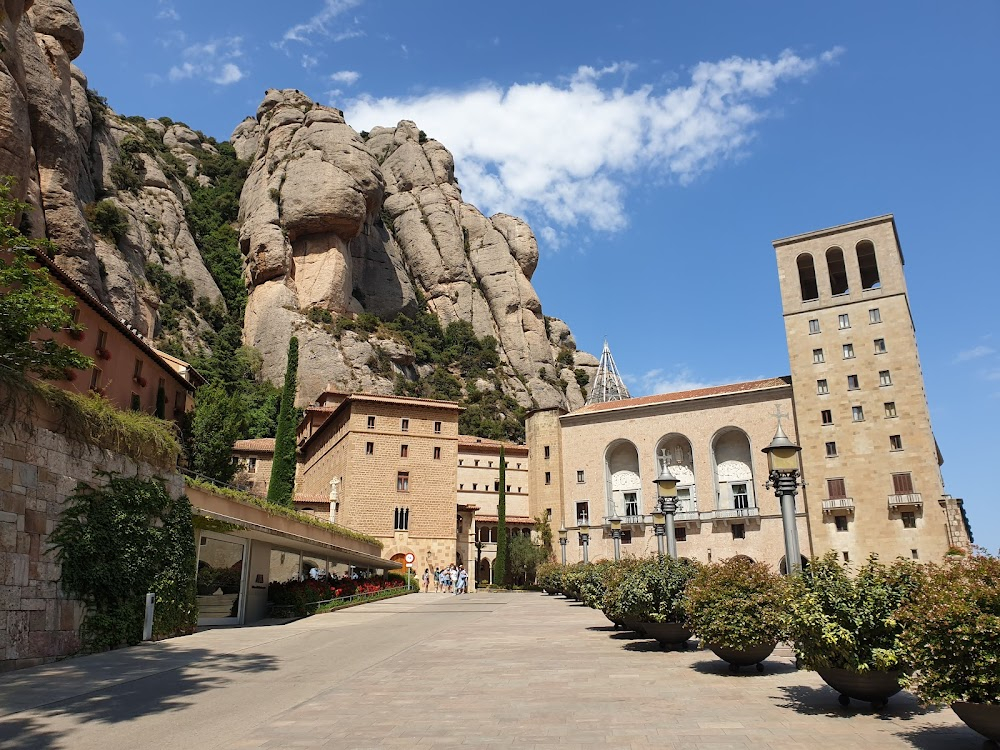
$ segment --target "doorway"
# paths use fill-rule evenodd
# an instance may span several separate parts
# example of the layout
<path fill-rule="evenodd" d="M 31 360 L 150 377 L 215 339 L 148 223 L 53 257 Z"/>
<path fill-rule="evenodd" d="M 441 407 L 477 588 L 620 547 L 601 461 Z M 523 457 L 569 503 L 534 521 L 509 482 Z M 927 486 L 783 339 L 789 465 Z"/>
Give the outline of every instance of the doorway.
<path fill-rule="evenodd" d="M 247 541 L 238 537 L 202 530 L 198 548 L 197 579 L 197 599 L 199 610 L 198 625 L 233 625 L 242 622 L 246 586 L 245 571 L 248 546 Z"/>

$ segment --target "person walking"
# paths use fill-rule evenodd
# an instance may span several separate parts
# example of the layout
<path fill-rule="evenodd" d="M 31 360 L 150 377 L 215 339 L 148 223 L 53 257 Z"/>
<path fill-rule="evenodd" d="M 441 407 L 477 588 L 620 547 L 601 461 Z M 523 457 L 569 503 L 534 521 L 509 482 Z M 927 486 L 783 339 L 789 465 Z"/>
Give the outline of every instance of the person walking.
<path fill-rule="evenodd" d="M 464 566 L 459 566 L 458 579 L 458 588 L 456 592 L 458 594 L 467 594 L 468 577 L 468 573 L 464 568 Z"/>
<path fill-rule="evenodd" d="M 434 579 L 435 590 L 436 594 L 441 592 L 441 569 L 436 567 L 433 575 Z"/>
<path fill-rule="evenodd" d="M 424 593 L 429 593 L 430 579 L 430 573 L 429 568 L 425 568 L 422 577 L 422 582 Z"/>
<path fill-rule="evenodd" d="M 448 586 L 450 582 L 450 576 L 448 572 L 447 568 L 443 568 L 439 574 L 440 588 L 443 593 L 448 593 Z"/>
<path fill-rule="evenodd" d="M 458 570 L 454 564 L 452 564 L 449 571 L 451 586 L 451 592 L 458 594 L 457 590 L 459 577 Z"/>

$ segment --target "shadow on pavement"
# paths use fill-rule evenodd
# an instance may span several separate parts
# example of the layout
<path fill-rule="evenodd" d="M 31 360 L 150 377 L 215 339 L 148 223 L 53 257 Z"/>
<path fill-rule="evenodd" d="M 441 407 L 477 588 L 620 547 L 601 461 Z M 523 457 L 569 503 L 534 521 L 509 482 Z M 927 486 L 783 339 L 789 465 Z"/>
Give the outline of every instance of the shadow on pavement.
<path fill-rule="evenodd" d="M 4 689 L 19 697 L 22 704 L 33 693 L 38 694 L 33 706 L 0 718 L 0 746 L 6 750 L 44 750 L 72 747 L 72 739 L 47 727 L 47 716 L 77 724 L 93 722 L 112 725 L 146 715 L 175 711 L 195 702 L 201 693 L 227 686 L 246 674 L 268 672 L 277 669 L 277 658 L 260 654 L 220 654 L 204 649 L 149 650 L 137 647 L 132 653 L 95 655 L 94 660 L 112 656 L 126 658 L 105 658 L 105 664 L 96 664 L 83 657 L 75 664 L 71 661 L 5 675 Z M 82 693 L 45 704 L 46 695 L 60 694 L 59 687 L 75 681 L 80 684 Z M 126 681 L 107 685 L 101 683 L 119 678 L 124 674 Z M 130 680 L 128 673 L 136 673 Z M 12 706 L 1 706 L 11 711 Z"/>
<path fill-rule="evenodd" d="M 608 625 L 604 626 L 590 626 L 585 629 L 589 631 L 600 632 L 607 632 L 609 633 L 618 632 L 619 629 L 613 625 Z"/>
<path fill-rule="evenodd" d="M 996 747 L 984 737 L 966 726 L 962 725 L 958 727 L 922 727 L 896 733 L 898 736 L 921 750 L 977 750 Z"/>
<path fill-rule="evenodd" d="M 690 664 L 691 668 L 701 673 L 729 677 L 750 677 L 765 676 L 769 674 L 782 674 L 796 672 L 794 664 L 777 660 L 767 660 L 763 661 L 764 673 L 758 673 L 754 665 L 741 668 L 739 672 L 731 672 L 728 663 L 720 659 L 711 657 L 704 660 Z"/>
<path fill-rule="evenodd" d="M 654 640 L 634 640 L 621 645 L 624 650 L 636 652 L 658 652 L 662 651 L 659 643 Z"/>
<path fill-rule="evenodd" d="M 852 700 L 850 706 L 842 707 L 838 701 L 838 692 L 828 686 L 816 687 L 798 685 L 780 687 L 783 696 L 772 696 L 778 701 L 777 706 L 794 710 L 798 713 L 806 715 L 821 715 L 833 718 L 843 718 L 848 719 L 859 713 L 866 713 L 885 721 L 909 720 L 939 711 L 939 709 L 921 707 L 909 693 L 901 692 L 890 698 L 887 707 L 880 710 L 873 710 L 868 702 Z M 780 702 L 783 697 L 786 702 Z"/>

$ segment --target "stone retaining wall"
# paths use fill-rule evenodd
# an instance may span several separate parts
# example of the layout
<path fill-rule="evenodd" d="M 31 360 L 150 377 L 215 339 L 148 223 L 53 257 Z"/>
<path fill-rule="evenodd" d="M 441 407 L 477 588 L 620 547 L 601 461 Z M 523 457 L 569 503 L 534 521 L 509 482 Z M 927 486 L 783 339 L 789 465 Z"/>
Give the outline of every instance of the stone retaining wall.
<path fill-rule="evenodd" d="M 83 604 L 66 596 L 60 587 L 61 568 L 47 542 L 69 497 L 80 481 L 102 483 L 95 473 L 100 471 L 145 478 L 157 476 L 166 477 L 168 490 L 174 498 L 183 492 L 183 483 L 179 474 L 166 475 L 164 471 L 117 453 L 69 440 L 63 435 L 41 428 L 30 430 L 22 426 L 8 424 L 0 427 L 0 672 L 51 661 L 73 654 L 79 647 L 78 630 L 83 614 Z"/>

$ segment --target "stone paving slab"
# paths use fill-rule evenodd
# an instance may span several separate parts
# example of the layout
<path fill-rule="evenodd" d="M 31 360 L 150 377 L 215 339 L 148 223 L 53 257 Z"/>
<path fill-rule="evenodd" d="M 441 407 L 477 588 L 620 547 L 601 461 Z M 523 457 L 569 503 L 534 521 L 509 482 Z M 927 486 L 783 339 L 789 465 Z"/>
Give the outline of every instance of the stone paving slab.
<path fill-rule="evenodd" d="M 735 676 L 710 651 L 662 652 L 654 642 L 614 630 L 601 613 L 546 595 L 481 593 L 460 597 L 442 594 L 410 595 L 278 626 L 207 631 L 184 638 L 7 674 L 14 684 L 0 684 L 0 747 L 97 749 L 134 748 L 418 748 L 475 746 L 505 748 L 771 748 L 785 750 L 908 748 L 980 750 L 984 739 L 964 726 L 950 709 L 924 710 L 905 692 L 893 698 L 887 710 L 877 713 L 861 703 L 844 710 L 815 673 L 796 670 L 788 649 L 773 654 L 763 675 L 747 669 Z"/>

